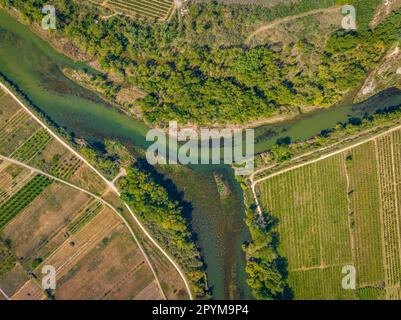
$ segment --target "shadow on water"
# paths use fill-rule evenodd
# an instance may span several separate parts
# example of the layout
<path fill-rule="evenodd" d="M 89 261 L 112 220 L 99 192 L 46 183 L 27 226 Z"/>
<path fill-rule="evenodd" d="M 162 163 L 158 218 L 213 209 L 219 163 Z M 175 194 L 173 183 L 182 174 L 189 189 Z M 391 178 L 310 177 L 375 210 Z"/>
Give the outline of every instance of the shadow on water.
<path fill-rule="evenodd" d="M 278 140 L 286 137 L 290 138 L 292 142 L 300 141 L 308 139 L 318 134 L 324 130 L 333 128 L 337 123 L 344 123 L 353 118 L 361 118 L 366 114 L 372 114 L 379 110 L 401 104 L 401 90 L 396 88 L 392 88 L 377 94 L 364 102 L 356 104 L 344 104 L 331 108 L 325 109 L 321 109 L 305 114 L 300 115 L 291 120 L 279 123 L 275 125 L 263 126 L 255 128 L 255 138 L 256 142 L 255 149 L 255 153 L 260 153 L 271 148 Z"/>
<path fill-rule="evenodd" d="M 192 221 L 192 212 L 194 208 L 190 202 L 184 200 L 184 192 L 178 190 L 176 185 L 169 179 L 159 171 L 157 171 L 155 167 L 149 164 L 146 159 L 139 158 L 135 164 L 142 170 L 150 174 L 150 175 L 156 182 L 158 184 L 162 186 L 166 189 L 168 193 L 170 198 L 178 202 L 183 210 L 185 217 L 188 221 Z M 197 237 L 195 233 L 193 233 L 194 237 L 193 240 L 197 241 Z M 192 232 L 192 226 L 190 225 Z"/>
<path fill-rule="evenodd" d="M 243 209 L 242 190 L 235 189 L 239 186 L 234 180 L 231 168 L 224 166 L 195 166 L 197 167 L 171 166 L 157 166 L 157 170 L 162 173 L 163 178 L 159 180 L 162 184 L 168 181 L 167 186 L 173 186 L 175 194 L 179 195 L 180 199 L 192 204 L 191 220 L 193 229 L 197 236 L 197 240 L 207 266 L 208 281 L 215 299 L 251 299 L 252 295 L 246 283 L 245 264 L 245 257 L 240 245 L 249 238 L 248 231 L 243 219 Z M 219 193 L 216 178 L 223 183 L 227 192 L 223 195 Z"/>
<path fill-rule="evenodd" d="M 85 138 L 101 150 L 102 145 L 97 143 L 105 138 L 117 139 L 129 145 L 145 149 L 150 143 L 144 139 L 149 128 L 142 123 L 120 113 L 100 100 L 98 96 L 67 79 L 59 70 L 66 65 L 76 68 L 84 68 L 84 64 L 77 64 L 57 52 L 22 25 L 0 11 L 0 71 L 22 91 L 28 95 L 30 100 L 55 122 L 78 138 Z M 209 166 L 206 171 L 201 167 L 175 169 L 167 166 L 158 171 L 161 175 L 152 172 L 158 180 L 167 187 L 171 195 L 180 201 L 191 220 L 191 225 L 197 235 L 197 240 L 208 268 L 208 278 L 215 297 L 221 299 L 232 297 L 250 298 L 243 268 L 244 258 L 240 246 L 246 234 L 246 227 L 243 219 L 242 194 L 234 179 L 230 168 Z M 225 176 L 230 186 L 230 196 L 223 200 L 218 197 L 213 171 Z"/>
<path fill-rule="evenodd" d="M 95 94 L 79 86 L 64 76 L 60 70 L 66 65 L 80 70 L 87 67 L 82 63 L 76 63 L 56 51 L 27 28 L 0 10 L 0 71 L 23 92 L 29 96 L 30 100 L 56 123 L 79 138 L 84 138 L 90 141 L 98 141 L 106 138 L 116 139 L 143 149 L 151 144 L 144 139 L 149 129 L 146 125 L 119 112 L 105 103 Z M 190 167 L 172 166 L 165 166 L 153 173 L 158 180 L 168 188 L 169 192 L 181 202 L 195 232 L 206 263 L 209 282 L 213 289 L 214 296 L 219 299 L 230 298 L 251 298 L 244 269 L 245 258 L 240 245 L 250 238 L 244 220 L 244 208 L 242 191 L 229 166 L 200 165 Z M 387 106 L 401 103 L 401 95 L 399 91 L 389 90 L 362 104 L 336 107 L 317 111 L 280 124 L 260 127 L 255 129 L 256 144 L 255 149 L 257 153 L 269 149 L 276 140 L 288 136 L 293 141 L 309 138 L 322 130 L 333 127 L 336 123 L 366 112 L 370 113 Z M 222 185 L 227 190 L 227 194 L 219 194 Z"/>

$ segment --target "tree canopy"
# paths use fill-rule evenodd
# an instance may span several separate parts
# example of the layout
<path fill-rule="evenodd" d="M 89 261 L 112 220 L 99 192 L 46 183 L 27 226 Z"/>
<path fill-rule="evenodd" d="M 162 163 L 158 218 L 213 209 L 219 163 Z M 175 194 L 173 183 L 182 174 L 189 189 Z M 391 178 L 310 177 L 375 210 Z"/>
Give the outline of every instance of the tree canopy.
<path fill-rule="evenodd" d="M 388 47 L 399 38 L 400 24 L 400 12 L 393 13 L 373 31 L 368 28 L 367 23 L 373 14 L 373 10 L 380 1 L 376 0 L 361 1 L 357 0 L 348 1 L 357 7 L 360 27 L 354 32 L 339 30 L 333 33 L 325 45 L 324 51 L 315 70 L 302 70 L 289 50 L 276 48 L 268 43 L 255 47 L 243 45 L 244 29 L 256 22 L 269 21 L 288 15 L 335 4 L 334 0 L 316 1 L 302 0 L 295 5 L 281 4 L 272 8 L 252 6 L 229 6 L 215 2 L 189 4 L 188 13 L 185 17 L 177 16 L 166 24 L 131 19 L 120 16 L 102 20 L 97 11 L 67 0 L 54 0 L 57 9 L 58 33 L 69 39 L 80 49 L 98 60 L 105 71 L 111 71 L 123 77 L 125 81 L 145 91 L 148 95 L 139 102 L 144 119 L 151 124 L 163 125 L 173 120 L 183 123 L 209 124 L 218 123 L 243 123 L 272 116 L 302 106 L 330 106 L 339 101 L 346 92 L 357 88 Z M 43 0 L 0 0 L 2 5 L 15 7 L 22 12 L 27 20 L 38 22 L 43 18 L 40 9 L 47 2 Z"/>

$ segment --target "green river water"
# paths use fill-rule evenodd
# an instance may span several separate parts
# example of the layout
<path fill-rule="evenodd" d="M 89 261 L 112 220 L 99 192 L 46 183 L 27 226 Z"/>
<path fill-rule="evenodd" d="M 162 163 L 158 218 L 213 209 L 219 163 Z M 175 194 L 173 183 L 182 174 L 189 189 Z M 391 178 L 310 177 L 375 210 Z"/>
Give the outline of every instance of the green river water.
<path fill-rule="evenodd" d="M 74 62 L 56 51 L 25 27 L 0 10 L 0 72 L 21 89 L 38 107 L 58 124 L 65 127 L 77 137 L 93 140 L 100 140 L 104 138 L 112 138 L 143 148 L 149 145 L 145 138 L 146 134 L 149 129 L 146 125 L 119 112 L 105 103 L 97 96 L 66 78 L 60 71 L 60 67 L 67 66 L 75 68 L 85 68 L 84 64 Z M 161 170 L 165 177 L 172 182 L 183 200 L 189 204 L 192 225 L 207 266 L 208 279 L 215 298 L 219 299 L 230 298 L 251 298 L 251 294 L 245 280 L 244 257 L 240 245 L 249 238 L 244 220 L 244 212 L 242 192 L 235 180 L 232 170 L 226 166 L 216 166 L 208 165 L 189 168 L 166 168 Z M 337 122 L 391 105 L 401 104 L 401 93 L 396 90 L 389 90 L 360 105 L 344 105 L 300 116 L 288 122 L 257 128 L 255 132 L 256 141 L 255 152 L 261 152 L 269 148 L 279 137 L 290 136 L 293 141 L 306 139 L 325 129 L 333 127 Z M 230 193 L 222 198 L 218 193 L 215 179 L 216 174 L 221 177 Z"/>

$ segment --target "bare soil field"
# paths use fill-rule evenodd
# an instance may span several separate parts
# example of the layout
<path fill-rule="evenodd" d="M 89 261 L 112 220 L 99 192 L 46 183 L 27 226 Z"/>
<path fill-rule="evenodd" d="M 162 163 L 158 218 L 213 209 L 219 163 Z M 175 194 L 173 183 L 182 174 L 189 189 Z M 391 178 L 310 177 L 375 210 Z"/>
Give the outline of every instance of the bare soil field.
<path fill-rule="evenodd" d="M 46 295 L 40 286 L 39 283 L 34 280 L 31 279 L 24 284 L 11 298 L 13 300 L 44 300 L 46 297 Z"/>
<path fill-rule="evenodd" d="M 20 110 L 20 108 L 10 96 L 5 94 L 1 91 L 0 92 L 1 96 L 0 97 L 0 104 L 1 108 L 0 109 L 0 128 L 2 128 L 10 121 L 12 116 L 18 111 Z"/>
<path fill-rule="evenodd" d="M 107 192 L 108 186 L 104 180 L 82 160 L 59 141 L 53 137 L 32 117 L 7 95 L 0 91 L 0 154 L 5 157 L 9 157 L 10 161 L 0 161 L 0 208 L 5 208 L 7 212 L 0 213 L 3 224 L 0 233 L 0 290 L 13 299 L 132 299 L 142 292 L 143 296 L 149 298 L 162 298 L 158 285 L 150 291 L 152 283 L 157 283 L 148 264 L 130 232 L 118 215 L 98 199 L 93 198 L 88 194 L 60 181 L 55 181 L 51 176 L 67 181 L 80 188 L 99 195 Z M 41 288 L 42 270 L 43 265 L 55 266 L 57 273 L 56 278 L 58 282 L 56 292 L 46 292 Z M 117 194 L 110 197 L 115 205 L 122 206 Z M 37 169 L 52 175 L 47 178 L 35 171 Z M 17 162 L 11 163 L 14 159 L 33 168 L 25 168 Z"/>
<path fill-rule="evenodd" d="M 158 288 L 156 283 L 154 281 L 151 283 L 143 289 L 140 293 L 135 296 L 134 300 L 153 300 L 160 299 L 158 292 Z"/>
<path fill-rule="evenodd" d="M 61 228 L 69 221 L 71 221 L 82 205 L 88 200 L 88 196 L 74 189 L 54 183 L 26 209 L 22 212 L 6 226 L 0 235 L 3 239 L 10 239 L 12 244 L 12 249 L 20 261 L 26 261 L 39 258 L 44 259 L 45 257 L 40 254 L 40 248 L 50 240 L 55 232 Z"/>
<path fill-rule="evenodd" d="M 93 193 L 98 195 L 102 195 L 108 187 L 102 179 L 97 175 L 86 165 L 82 164 L 73 176 L 69 180 L 74 184 L 78 185 L 87 190 Z"/>
<path fill-rule="evenodd" d="M 149 272 L 148 268 L 138 248 L 130 239 L 130 235 L 127 230 L 120 225 L 94 246 L 92 250 L 64 275 L 60 280 L 60 294 L 56 297 L 59 299 L 82 298 L 89 295 L 96 299 L 132 299 L 153 281 L 153 277 Z M 156 298 L 161 299 L 157 286 L 155 289 Z"/>
<path fill-rule="evenodd" d="M 104 209 L 73 235 L 65 239 L 63 243 L 33 271 L 34 278 L 29 280 L 25 277 L 25 282 L 19 281 L 19 289 L 8 290 L 12 294 L 12 299 L 30 299 L 34 300 L 50 298 L 63 299 L 132 299 L 154 282 L 153 276 L 141 253 L 126 228 L 110 209 Z M 41 275 L 41 269 L 42 265 L 50 265 L 55 267 L 56 271 L 57 288 L 53 294 L 44 293 L 38 281 Z M 160 294 L 156 285 L 155 292 L 146 294 L 147 298 L 161 299 Z"/>

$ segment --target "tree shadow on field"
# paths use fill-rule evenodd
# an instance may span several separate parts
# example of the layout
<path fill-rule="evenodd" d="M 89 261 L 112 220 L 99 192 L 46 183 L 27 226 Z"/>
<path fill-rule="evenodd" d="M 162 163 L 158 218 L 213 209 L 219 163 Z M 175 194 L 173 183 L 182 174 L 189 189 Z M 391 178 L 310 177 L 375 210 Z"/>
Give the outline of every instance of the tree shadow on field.
<path fill-rule="evenodd" d="M 277 230 L 279 223 L 279 219 L 273 216 L 267 212 L 263 212 L 264 221 L 264 225 L 262 227 L 266 233 L 271 234 L 271 241 L 270 246 L 274 253 L 275 253 L 276 257 L 272 262 L 282 279 L 284 283 L 284 289 L 281 294 L 277 295 L 274 299 L 281 300 L 291 300 L 294 298 L 294 294 L 288 283 L 288 278 L 289 274 L 288 267 L 288 260 L 284 257 L 279 254 L 280 236 Z"/>
<path fill-rule="evenodd" d="M 286 283 L 282 294 L 280 298 L 280 299 L 285 300 L 291 300 L 294 298 L 294 294 L 288 283 L 288 274 L 289 276 L 288 267 L 288 261 L 285 257 L 279 256 L 275 261 L 277 269 L 279 270 L 279 272 L 285 281 Z"/>

